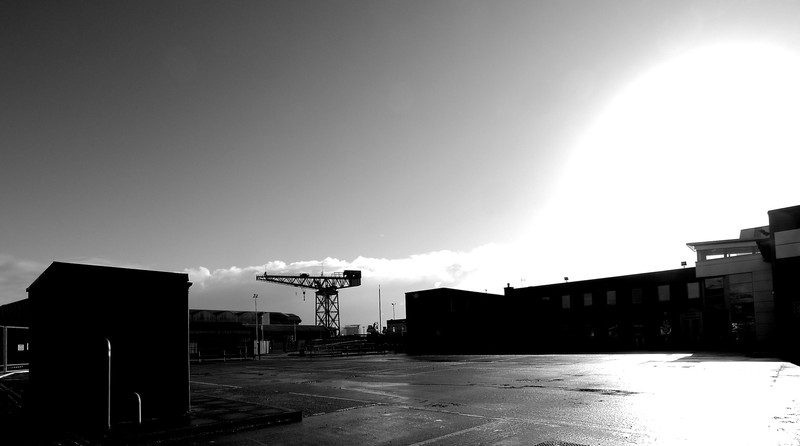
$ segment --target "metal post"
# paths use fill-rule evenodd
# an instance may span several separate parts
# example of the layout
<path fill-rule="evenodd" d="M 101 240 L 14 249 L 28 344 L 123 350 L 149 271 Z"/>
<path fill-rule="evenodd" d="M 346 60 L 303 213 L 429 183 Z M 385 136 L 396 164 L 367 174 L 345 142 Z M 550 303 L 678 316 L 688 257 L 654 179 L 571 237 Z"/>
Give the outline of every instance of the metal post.
<path fill-rule="evenodd" d="M 141 396 L 136 392 L 133 393 L 133 394 L 136 401 L 137 408 L 136 421 L 137 425 L 141 425 L 142 421 L 142 403 Z"/>
<path fill-rule="evenodd" d="M 8 350 L 7 352 L 8 344 L 8 327 L 3 326 L 3 343 L 2 347 L 3 351 L 2 350 L 3 366 L 3 373 L 7 373 L 8 369 Z"/>
<path fill-rule="evenodd" d="M 254 294 L 253 297 L 255 305 L 255 320 L 256 338 L 256 342 L 257 354 L 259 361 L 260 359 L 261 351 L 260 347 L 259 326 L 258 322 L 259 322 L 257 306 L 257 302 L 258 294 Z"/>
<path fill-rule="evenodd" d="M 106 337 L 107 347 L 107 410 L 107 414 L 106 427 L 109 431 L 111 428 L 111 345 L 110 340 Z"/>

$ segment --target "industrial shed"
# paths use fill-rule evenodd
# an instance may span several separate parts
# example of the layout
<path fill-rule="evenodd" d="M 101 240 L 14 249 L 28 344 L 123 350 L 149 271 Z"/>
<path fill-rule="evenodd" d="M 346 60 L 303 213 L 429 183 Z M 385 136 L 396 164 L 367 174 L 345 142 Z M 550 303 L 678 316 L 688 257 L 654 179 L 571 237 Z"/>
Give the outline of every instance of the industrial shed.
<path fill-rule="evenodd" d="M 73 427 L 78 426 L 93 430 L 135 420 L 140 406 L 143 422 L 185 417 L 190 408 L 188 345 L 188 289 L 191 285 L 187 274 L 57 262 L 53 262 L 28 288 L 31 344 L 30 360 L 31 410 L 36 416 Z"/>
<path fill-rule="evenodd" d="M 503 343 L 508 323 L 507 311 L 511 310 L 507 305 L 505 296 L 446 288 L 437 288 L 406 293 L 406 307 L 407 345 L 410 353 L 503 353 L 508 345 Z"/>

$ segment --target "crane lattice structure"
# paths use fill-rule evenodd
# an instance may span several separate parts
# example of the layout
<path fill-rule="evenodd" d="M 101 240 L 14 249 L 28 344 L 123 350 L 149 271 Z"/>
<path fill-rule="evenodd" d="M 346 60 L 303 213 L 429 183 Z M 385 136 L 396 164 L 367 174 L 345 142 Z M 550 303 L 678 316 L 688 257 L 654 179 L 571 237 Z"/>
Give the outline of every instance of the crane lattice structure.
<path fill-rule="evenodd" d="M 345 270 L 344 272 L 314 276 L 307 274 L 292 275 L 284 274 L 264 274 L 255 276 L 257 281 L 277 283 L 295 287 L 312 289 L 316 290 L 316 325 L 324 327 L 331 331 L 334 335 L 338 335 L 340 330 L 338 289 L 359 286 L 361 282 L 361 271 L 355 270 Z"/>

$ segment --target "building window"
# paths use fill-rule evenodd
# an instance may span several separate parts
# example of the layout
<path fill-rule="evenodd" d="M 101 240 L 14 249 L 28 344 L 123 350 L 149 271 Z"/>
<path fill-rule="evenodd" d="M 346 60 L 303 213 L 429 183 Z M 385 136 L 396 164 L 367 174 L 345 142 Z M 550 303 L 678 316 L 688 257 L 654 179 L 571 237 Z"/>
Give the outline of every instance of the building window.
<path fill-rule="evenodd" d="M 705 305 L 724 305 L 724 286 L 723 277 L 712 278 L 704 279 L 704 289 Z"/>
<path fill-rule="evenodd" d="M 729 285 L 730 301 L 735 303 L 744 302 L 753 302 L 753 292 L 752 273 L 742 273 L 740 274 L 733 274 L 728 277 Z"/>
<path fill-rule="evenodd" d="M 642 294 L 642 289 L 640 288 L 633 288 L 631 292 L 631 302 L 634 304 L 641 304 L 643 299 Z"/>
<path fill-rule="evenodd" d="M 585 307 L 592 306 L 592 293 L 584 293 L 583 297 L 584 305 Z"/>
<path fill-rule="evenodd" d="M 738 246 L 722 248 L 716 248 L 702 249 L 697 251 L 698 257 L 698 261 L 702 262 L 705 261 L 715 260 L 734 257 L 745 255 L 755 255 L 760 253 L 758 246 L 753 242 L 749 242 L 753 244 L 742 246 Z"/>
<path fill-rule="evenodd" d="M 562 308 L 564 309 L 568 309 L 571 307 L 570 296 L 571 295 L 562 295 Z"/>
<path fill-rule="evenodd" d="M 668 302 L 670 299 L 670 285 L 666 284 L 668 285 L 662 285 L 658 286 L 658 296 L 659 302 Z"/>
<path fill-rule="evenodd" d="M 607 305 L 616 305 L 616 290 L 606 291 Z"/>
<path fill-rule="evenodd" d="M 699 283 L 697 282 L 689 282 L 691 283 L 687 283 L 687 293 L 688 299 L 698 299 L 701 297 Z"/>

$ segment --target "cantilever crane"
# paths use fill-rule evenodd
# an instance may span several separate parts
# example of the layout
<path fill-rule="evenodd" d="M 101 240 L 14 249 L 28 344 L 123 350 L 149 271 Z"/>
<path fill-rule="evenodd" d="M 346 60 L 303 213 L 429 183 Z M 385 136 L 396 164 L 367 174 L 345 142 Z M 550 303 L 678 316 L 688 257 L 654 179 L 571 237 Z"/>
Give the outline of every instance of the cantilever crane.
<path fill-rule="evenodd" d="M 296 287 L 314 289 L 316 290 L 316 325 L 325 327 L 335 335 L 339 334 L 340 327 L 338 289 L 359 286 L 361 282 L 361 271 L 355 270 L 346 270 L 342 273 L 335 273 L 327 275 L 312 276 L 308 274 L 291 275 L 281 274 L 266 274 L 256 276 L 256 281 L 272 282 Z"/>

